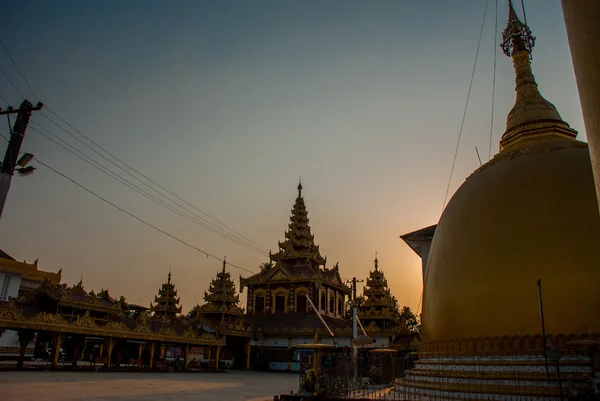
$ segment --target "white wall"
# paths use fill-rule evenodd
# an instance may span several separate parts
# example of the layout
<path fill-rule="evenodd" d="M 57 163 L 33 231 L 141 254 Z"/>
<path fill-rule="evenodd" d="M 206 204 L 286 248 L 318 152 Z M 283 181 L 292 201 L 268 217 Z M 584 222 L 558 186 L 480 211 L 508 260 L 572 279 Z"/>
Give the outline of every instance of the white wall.
<path fill-rule="evenodd" d="M 21 276 L 17 274 L 5 272 L 0 271 L 0 301 L 6 301 L 11 298 L 15 298 L 18 296 L 19 290 L 21 283 Z"/>

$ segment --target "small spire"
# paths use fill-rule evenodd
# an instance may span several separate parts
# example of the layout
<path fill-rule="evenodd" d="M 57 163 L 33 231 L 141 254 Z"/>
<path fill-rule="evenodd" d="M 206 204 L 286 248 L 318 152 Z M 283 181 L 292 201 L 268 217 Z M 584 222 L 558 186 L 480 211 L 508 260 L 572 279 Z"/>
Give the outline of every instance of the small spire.
<path fill-rule="evenodd" d="M 298 192 L 298 198 L 301 198 L 302 196 L 302 194 L 301 193 L 303 188 L 301 182 L 301 175 L 300 177 L 298 187 L 297 186 Z"/>
<path fill-rule="evenodd" d="M 374 262 L 375 267 L 375 271 L 378 271 L 378 258 L 377 251 L 375 251 L 376 255 Z"/>
<path fill-rule="evenodd" d="M 224 256 L 222 268 L 222 273 L 225 273 L 226 267 L 226 256 Z"/>
<path fill-rule="evenodd" d="M 170 284 L 171 282 L 171 266 L 169 269 L 168 278 L 168 283 L 166 284 Z"/>

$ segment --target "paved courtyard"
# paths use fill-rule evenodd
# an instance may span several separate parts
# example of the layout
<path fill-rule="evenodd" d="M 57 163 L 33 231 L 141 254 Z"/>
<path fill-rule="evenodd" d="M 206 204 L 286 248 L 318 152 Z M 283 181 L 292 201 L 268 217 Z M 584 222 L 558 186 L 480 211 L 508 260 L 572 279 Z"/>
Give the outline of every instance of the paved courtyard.
<path fill-rule="evenodd" d="M 260 372 L 198 373 L 181 373 L 177 374 L 159 373 L 51 372 L 0 372 L 0 387 L 3 399 L 10 400 L 61 401 L 86 400 L 86 401 L 99 400 L 108 401 L 135 400 L 220 401 L 254 401 L 273 400 L 273 396 L 297 390 L 298 378 L 297 374 Z"/>

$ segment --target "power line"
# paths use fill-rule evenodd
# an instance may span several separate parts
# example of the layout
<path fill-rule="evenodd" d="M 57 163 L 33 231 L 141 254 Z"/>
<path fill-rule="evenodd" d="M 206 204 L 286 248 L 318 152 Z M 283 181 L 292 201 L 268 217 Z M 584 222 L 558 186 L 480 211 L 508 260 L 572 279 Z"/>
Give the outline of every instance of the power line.
<path fill-rule="evenodd" d="M 496 84 L 496 74 L 497 56 L 498 48 L 497 44 L 498 32 L 498 0 L 495 0 L 495 14 L 494 37 L 494 46 L 493 69 L 492 92 L 491 114 L 490 129 L 489 141 L 488 160 L 492 159 L 491 158 L 491 150 L 493 133 L 494 117 L 495 96 Z"/>
<path fill-rule="evenodd" d="M 2 40 L 0 38 L 0 45 L 1 45 L 11 61 L 16 68 L 23 80 L 26 84 L 38 102 L 40 101 L 39 97 L 37 95 L 23 73 L 22 72 L 18 65 L 12 57 L 10 53 Z M 17 91 L 18 93 L 18 88 Z"/>
<path fill-rule="evenodd" d="M 485 8 L 479 36 L 479 38 L 476 53 L 468 91 L 459 134 L 455 151 L 450 174 L 442 208 L 443 213 L 446 203 L 451 183 L 456 161 L 465 121 L 473 82 L 480 48 L 481 40 L 483 35 L 483 31 L 489 3 L 489 0 L 486 0 Z"/>
<path fill-rule="evenodd" d="M 128 215 L 133 218 L 159 232 L 203 254 L 208 258 L 212 258 L 222 262 L 225 262 L 229 265 L 238 269 L 254 274 L 255 272 L 224 260 L 195 246 L 156 226 L 150 223 L 110 201 L 98 194 L 71 178 L 45 163 L 38 158 L 36 158 L 36 163 L 40 164 L 74 184 L 92 195 L 115 208 L 123 213 Z"/>
<path fill-rule="evenodd" d="M 149 185 L 133 175 L 76 137 L 67 130 L 45 115 L 43 116 L 62 130 L 111 163 L 164 198 L 191 213 L 204 222 L 209 225 L 231 237 L 236 238 L 239 242 L 246 243 L 251 247 L 255 248 L 266 255 L 268 252 L 266 248 L 253 241 L 224 223 L 174 193 L 123 161 L 91 139 L 61 117 L 51 109 L 46 107 L 53 115 L 73 130 L 120 163 L 168 193 L 224 227 L 235 234 L 227 233 L 224 229 L 209 221 L 193 212 Z M 40 101 L 36 93 L 3 42 L 0 39 L 0 44 L 26 84 L 38 101 Z M 4 70 L 2 72 L 18 94 L 22 97 L 24 97 L 17 87 Z"/>
<path fill-rule="evenodd" d="M 240 244 L 247 243 L 247 248 L 254 248 L 265 256 L 267 255 L 267 250 L 249 241 L 245 241 L 232 234 L 227 233 L 226 231 L 207 220 L 180 203 L 175 201 L 134 175 L 132 173 L 110 159 L 72 133 L 67 130 L 55 121 L 42 113 L 42 116 L 73 138 L 98 155 L 128 175 L 168 201 L 190 213 L 203 222 L 201 226 L 222 237 L 227 239 L 234 238 L 233 242 Z"/>
<path fill-rule="evenodd" d="M 209 214 L 171 191 L 120 159 L 87 136 L 62 118 L 50 108 L 46 107 L 47 110 L 77 133 L 86 139 L 91 143 L 116 160 L 123 165 L 166 192 L 172 196 L 179 200 L 226 228 L 254 246 L 266 253 L 268 249 L 260 245 Z M 42 113 L 43 116 L 53 122 L 53 123 L 72 136 L 68 131 Z M 219 227 L 203 218 L 196 215 L 198 217 L 219 229 Z M 138 181 L 143 182 L 129 173 L 124 169 L 117 165 L 119 168 L 138 180 Z M 161 193 L 145 183 L 144 184 L 158 193 Z M 105 157 L 101 155 L 105 159 L 116 165 L 116 164 Z M 91 149 L 92 149 L 89 145 L 85 145 Z M 162 194 L 160 194 L 164 197 L 169 198 Z M 177 204 L 177 203 L 172 200 L 170 201 Z M 185 207 L 180 205 L 180 207 L 186 208 Z M 93 150 L 99 154 L 97 151 Z"/>
<path fill-rule="evenodd" d="M 184 218 L 206 229 L 211 232 L 235 243 L 249 250 L 264 256 L 264 252 L 251 247 L 226 233 L 217 232 L 211 227 L 206 225 L 200 221 L 177 209 L 162 200 L 157 198 L 143 189 L 106 167 L 87 155 L 83 152 L 62 139 L 43 126 L 34 122 L 30 123 L 40 128 L 31 127 L 32 130 L 78 158 L 129 188 L 140 194 L 150 200 L 162 206 Z M 47 132 L 45 133 L 39 130 L 41 129 Z"/>

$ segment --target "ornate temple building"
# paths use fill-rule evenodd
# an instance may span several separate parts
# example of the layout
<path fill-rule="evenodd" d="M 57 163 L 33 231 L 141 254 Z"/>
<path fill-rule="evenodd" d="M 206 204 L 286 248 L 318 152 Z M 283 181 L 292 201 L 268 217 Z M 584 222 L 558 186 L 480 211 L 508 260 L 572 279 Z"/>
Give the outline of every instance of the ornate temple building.
<path fill-rule="evenodd" d="M 35 290 L 21 293 L 11 292 L 14 299 L 0 303 L 0 330 L 13 329 L 15 334 L 14 354 L 22 365 L 29 343 L 37 344 L 36 358 L 47 359 L 55 366 L 65 359 L 75 367 L 80 359 L 112 368 L 126 366 L 152 370 L 163 369 L 179 360 L 182 366 L 206 369 L 224 368 L 298 371 L 302 345 L 313 344 L 316 337 L 324 344 L 345 348 L 352 346 L 353 329 L 345 307 L 352 290 L 341 280 L 338 264 L 328 269 L 326 258 L 322 256 L 311 231 L 300 183 L 288 227 L 276 253 L 270 253 L 269 263 L 263 264 L 260 272 L 249 277 L 240 277 L 240 291 L 247 290 L 247 311 L 240 307 L 240 299 L 225 260 L 204 294 L 204 303 L 195 307 L 185 316 L 170 272 L 148 309 L 128 304 L 124 297 L 112 298 L 106 289 L 97 293 L 85 289 L 82 281 L 70 287 L 51 276 L 43 281 Z M 364 333 L 373 340 L 372 346 L 407 351 L 414 347 L 415 334 L 409 332 L 397 315 L 397 308 L 384 275 L 379 269 L 379 262 L 375 259 L 375 270 L 370 273 L 364 293 L 366 300 L 360 308 L 359 320 L 364 321 Z"/>
<path fill-rule="evenodd" d="M 0 302 L 15 299 L 28 293 L 35 291 L 45 279 L 54 284 L 59 284 L 61 279 L 61 271 L 55 273 L 39 270 L 38 265 L 38 260 L 31 264 L 24 262 L 19 262 L 6 253 L 0 250 Z M 0 328 L 0 357 L 4 358 L 9 357 L 15 358 L 19 356 L 20 349 L 18 332 L 14 330 L 5 330 L 3 333 Z M 31 341 L 26 346 L 25 355 L 32 358 L 36 339 L 31 337 Z"/>
<path fill-rule="evenodd" d="M 509 19 L 503 34 L 502 50 L 513 60 L 516 78 L 516 101 L 507 118 L 506 129 L 500 141 L 500 151 L 466 180 L 449 201 L 433 234 L 433 242 L 426 252 L 429 260 L 424 275 L 422 326 L 423 343 L 419 345 L 419 358 L 415 367 L 397 386 L 406 399 L 428 397 L 439 399 L 524 399 L 541 400 L 564 399 L 570 389 L 591 381 L 592 375 L 600 372 L 597 350 L 600 331 L 600 295 L 597 284 L 600 280 L 597 245 L 600 241 L 600 224 L 588 144 L 575 140 L 577 133 L 562 119 L 555 106 L 541 95 L 532 72 L 531 59 L 534 39 L 528 26 L 521 21 L 509 0 Z M 423 235 L 420 240 L 412 233 L 404 236 L 409 244 L 428 241 Z"/>
<path fill-rule="evenodd" d="M 254 341 L 256 364 L 266 368 L 276 369 L 278 364 L 286 368 L 295 369 L 291 362 L 295 360 L 294 345 L 312 342 L 316 331 L 326 331 L 311 305 L 312 303 L 332 329 L 343 329 L 348 327 L 345 318 L 345 304 L 351 290 L 342 281 L 337 263 L 333 268 L 326 268 L 327 260 L 320 253 L 310 229 L 308 215 L 302 194 L 302 183 L 297 186 L 298 194 L 291 212 L 290 222 L 284 235 L 286 240 L 279 242 L 279 252 L 269 255 L 270 263 L 264 265 L 261 272 L 246 278 L 240 276 L 240 292 L 247 289 L 247 306 L 246 323 L 255 329 L 257 337 Z"/>
<path fill-rule="evenodd" d="M 174 320 L 178 317 L 182 310 L 180 304 L 180 300 L 177 296 L 177 291 L 171 281 L 171 272 L 169 272 L 167 282 L 162 284 L 157 296 L 155 296 L 154 304 L 151 304 L 150 309 L 153 315 L 157 317 L 164 317 L 171 320 Z"/>

